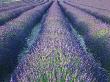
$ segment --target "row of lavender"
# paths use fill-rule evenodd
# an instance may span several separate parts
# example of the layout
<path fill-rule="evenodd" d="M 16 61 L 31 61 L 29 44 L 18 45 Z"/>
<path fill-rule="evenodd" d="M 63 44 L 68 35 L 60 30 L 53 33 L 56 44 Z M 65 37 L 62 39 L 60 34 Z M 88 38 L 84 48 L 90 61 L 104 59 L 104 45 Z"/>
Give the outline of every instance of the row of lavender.
<path fill-rule="evenodd" d="M 109 82 L 109 78 L 108 75 L 104 69 L 100 67 L 98 63 L 97 64 L 92 55 L 92 54 L 87 52 L 86 47 L 84 43 L 82 43 L 81 38 L 77 32 L 72 28 L 69 22 L 65 17 L 63 13 L 60 8 L 61 4 L 60 3 L 60 7 L 57 2 L 54 2 L 50 9 L 48 13 L 42 22 L 43 23 L 41 27 L 42 28 L 39 32 L 39 36 L 38 37 L 33 43 L 33 45 L 31 45 L 26 53 L 22 54 L 23 56 L 19 62 L 19 63 L 14 72 L 12 75 L 10 82 Z M 74 28 L 76 27 L 74 26 L 73 26 Z"/>
<path fill-rule="evenodd" d="M 26 39 L 26 38 L 29 34 L 33 28 L 40 20 L 43 15 L 50 6 L 52 2 L 47 2 L 47 3 L 34 7 L 34 8 L 27 11 L 22 14 L 16 18 L 8 22 L 1 26 L 0 27 L 0 81 L 4 78 L 11 72 L 12 72 L 14 68 L 17 63 L 17 56 L 22 49 L 23 45 L 24 46 Z"/>
<path fill-rule="evenodd" d="M 110 25 L 102 22 L 95 17 L 90 15 L 90 14 L 87 13 L 82 10 L 79 9 L 75 7 L 70 6 L 72 5 L 65 4 L 61 4 L 61 6 L 70 20 L 70 21 L 77 31 L 83 36 L 86 43 L 86 44 L 92 53 L 94 53 L 94 56 L 98 62 L 100 62 L 104 68 L 106 68 L 109 72 L 110 70 L 110 61 L 109 63 L 110 57 L 110 37 L 109 39 L 110 35 Z"/>
<path fill-rule="evenodd" d="M 18 7 L 25 6 L 23 5 L 28 5 L 30 3 L 26 3 L 22 1 L 16 1 L 8 3 L 3 4 L 5 3 L 0 3 L 1 4 L 0 9 L 0 11 L 6 11 L 4 10 L 14 9 Z M 5 6 L 4 7 L 4 5 L 5 5 Z"/>
<path fill-rule="evenodd" d="M 109 15 L 110 11 L 110 10 L 97 8 L 86 5 L 82 4 L 72 4 L 72 6 L 76 7 L 92 15 L 93 16 L 94 16 L 99 19 L 103 22 L 105 22 L 109 24 L 110 24 L 110 13 Z M 66 1 L 64 2 L 68 4 L 71 5 L 70 2 L 66 2 Z"/>
<path fill-rule="evenodd" d="M 11 9 L 4 11 L 0 12 L 0 25 L 2 25 L 6 23 L 6 22 L 15 18 L 22 14 L 22 13 L 31 9 L 35 7 L 43 4 L 49 1 L 44 1 L 39 3 L 33 4 L 28 4 L 27 6 L 25 5 L 20 7 L 14 8 L 16 9 Z"/>
<path fill-rule="evenodd" d="M 96 8 L 106 10 L 110 10 L 109 8 L 110 2 L 110 0 L 105 0 L 107 1 L 103 0 L 94 0 L 96 1 L 90 0 L 68 0 L 68 2 L 70 2 L 74 4 L 82 4 L 87 6 Z"/>
<path fill-rule="evenodd" d="M 0 11 L 5 11 L 11 9 L 15 9 L 22 6 L 25 6 L 37 4 L 39 3 L 49 1 L 47 0 L 37 1 L 33 3 L 34 2 L 24 1 L 26 0 L 22 0 L 20 1 L 15 1 L 7 3 L 0 3 L 1 4 L 0 7 Z"/>

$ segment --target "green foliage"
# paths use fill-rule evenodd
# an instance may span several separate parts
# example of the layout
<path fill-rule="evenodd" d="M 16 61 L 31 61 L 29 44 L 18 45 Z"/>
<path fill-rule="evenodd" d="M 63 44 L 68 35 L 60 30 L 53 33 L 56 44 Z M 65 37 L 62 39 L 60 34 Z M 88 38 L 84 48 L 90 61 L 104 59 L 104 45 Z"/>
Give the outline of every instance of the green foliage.
<path fill-rule="evenodd" d="M 110 32 L 108 28 L 106 29 L 107 28 L 99 30 L 98 30 L 95 35 L 95 37 L 102 38 L 108 36 L 110 33 Z"/>
<path fill-rule="evenodd" d="M 70 58 L 64 55 L 61 50 L 55 50 L 55 53 L 53 55 L 45 56 L 41 56 L 39 60 L 39 64 L 38 66 L 40 67 L 41 71 L 39 74 L 39 78 L 38 78 L 37 82 L 65 82 L 69 79 L 67 78 L 71 78 L 72 79 L 68 81 L 71 82 L 78 82 L 78 74 L 76 73 L 77 74 L 72 74 L 72 71 L 65 66 L 66 65 L 70 63 Z M 77 68 L 78 68 L 78 67 L 80 64 L 79 60 L 80 61 L 77 57 L 76 59 L 72 60 L 75 61 L 74 64 Z"/>

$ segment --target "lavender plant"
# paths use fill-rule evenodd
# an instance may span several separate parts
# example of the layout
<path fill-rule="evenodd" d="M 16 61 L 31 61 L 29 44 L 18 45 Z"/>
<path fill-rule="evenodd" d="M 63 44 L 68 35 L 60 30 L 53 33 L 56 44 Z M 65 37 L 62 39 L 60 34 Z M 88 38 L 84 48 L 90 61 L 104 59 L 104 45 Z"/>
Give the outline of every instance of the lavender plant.
<path fill-rule="evenodd" d="M 71 27 L 67 20 L 66 20 L 57 3 L 55 1 L 49 10 L 48 14 L 45 19 L 42 25 L 39 36 L 33 44 L 29 49 L 30 50 L 26 53 L 25 54 L 19 62 L 19 63 L 14 72 L 12 75 L 10 82 L 82 82 L 80 81 L 89 82 L 108 82 L 108 75 L 105 70 L 98 65 L 95 61 L 92 55 L 86 51 L 84 47 L 81 43 L 78 35 L 76 31 L 73 29 Z"/>
<path fill-rule="evenodd" d="M 79 33 L 80 34 L 83 36 L 86 44 L 92 53 L 94 53 L 94 56 L 98 62 L 102 64 L 102 66 L 108 70 L 110 70 L 110 61 L 109 63 L 110 57 L 110 49 L 109 51 L 110 47 L 109 45 L 110 43 L 109 39 L 110 33 L 110 26 L 108 24 L 104 23 L 99 20 L 98 20 L 94 17 L 76 8 L 63 3 L 60 3 L 60 4 L 66 15 L 66 17 L 67 15 L 69 19 L 73 26 Z"/>
<path fill-rule="evenodd" d="M 30 2 L 26 1 L 28 2 L 21 0 L 23 1 L 16 1 L 8 3 L 1 3 L 0 10 L 1 12 L 9 10 L 14 9 L 25 6 L 34 5 L 40 5 L 45 3 L 48 2 L 47 0 L 43 1 L 36 1 L 36 3 L 33 3 L 29 1 Z"/>
<path fill-rule="evenodd" d="M 99 1 L 101 0 L 94 0 L 96 1 L 90 0 L 69 0 L 65 2 L 68 2 L 78 5 L 80 4 L 85 5 L 89 7 L 93 7 L 98 9 L 109 10 L 110 10 L 109 8 L 110 2 L 109 0 L 105 0 L 107 1 L 103 0 Z M 64 0 L 64 1 L 65 1 L 66 0 Z M 106 5 L 105 6 L 105 4 L 106 4 Z"/>
<path fill-rule="evenodd" d="M 31 30 L 41 18 L 43 14 L 44 14 L 51 4 L 51 2 L 49 2 L 45 4 L 34 8 L 34 9 L 28 11 L 22 14 L 22 15 L 15 19 L 11 21 L 0 27 L 0 80 L 4 77 L 5 79 L 5 74 L 6 76 L 8 72 L 9 74 L 11 69 L 11 72 L 13 68 L 14 69 L 15 64 L 16 66 L 17 60 L 17 55 L 20 51 L 24 45 L 26 40 L 26 38 Z"/>
<path fill-rule="evenodd" d="M 8 10 L 0 13 L 0 25 L 2 25 L 7 22 L 7 21 L 12 20 L 22 14 L 22 13 L 27 11 L 35 7 L 43 4 L 47 2 L 43 2 L 36 4 L 32 4 L 25 6 L 20 7 L 15 9 Z"/>
<path fill-rule="evenodd" d="M 93 16 L 97 18 L 98 19 L 99 19 L 103 22 L 105 22 L 109 24 L 110 24 L 110 13 L 109 15 L 110 11 L 106 11 L 102 10 L 102 11 L 98 9 L 89 7 L 86 6 L 86 7 L 82 5 L 73 5 L 67 2 L 64 2 L 70 5 L 80 9 Z"/>
<path fill-rule="evenodd" d="M 21 2 L 23 1 L 14 1 L 16 2 L 5 3 L 1 3 L 2 6 L 0 8 L 0 12 L 5 11 L 10 9 L 14 9 L 19 7 L 29 5 L 26 3 Z"/>
<path fill-rule="evenodd" d="M 35 7 L 36 6 L 24 6 L 26 7 L 22 7 L 11 10 L 5 11 L 0 13 L 0 25 L 2 25 L 8 21 L 13 19 L 17 17 L 24 12 L 26 12 L 26 11 L 31 9 Z"/>

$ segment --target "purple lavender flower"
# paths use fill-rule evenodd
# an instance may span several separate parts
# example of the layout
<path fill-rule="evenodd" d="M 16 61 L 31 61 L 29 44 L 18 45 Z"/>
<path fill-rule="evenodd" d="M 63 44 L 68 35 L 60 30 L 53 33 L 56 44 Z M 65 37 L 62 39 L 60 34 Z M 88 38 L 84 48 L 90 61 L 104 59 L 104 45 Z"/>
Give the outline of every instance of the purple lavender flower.
<path fill-rule="evenodd" d="M 10 82 L 28 82 L 35 81 L 33 82 L 39 81 L 40 77 L 44 76 L 47 73 L 45 72 L 49 72 L 52 76 L 53 73 L 53 77 L 47 81 L 52 81 L 56 82 L 58 80 L 58 76 L 61 77 L 62 77 L 62 73 L 60 74 L 54 71 L 58 71 L 59 70 L 55 70 L 58 66 L 61 67 L 59 66 L 63 67 L 61 69 L 67 70 L 67 72 L 63 75 L 67 74 L 64 78 L 67 80 L 63 80 L 64 82 L 72 80 L 73 82 L 72 78 L 73 76 L 77 77 L 78 82 L 80 81 L 89 82 L 95 81 L 96 82 L 108 82 L 108 75 L 105 71 L 105 70 L 100 67 L 95 61 L 92 55 L 85 50 L 84 46 L 82 46 L 82 45 L 79 38 L 80 38 L 75 30 L 71 28 L 70 24 L 69 23 L 66 19 L 61 11 L 59 6 L 58 6 L 57 2 L 54 2 L 50 9 L 41 28 L 42 28 L 39 35 L 39 38 L 37 38 L 35 43 L 33 43 L 33 44 L 29 50 L 29 52 L 24 55 L 26 56 L 23 56 L 16 69 L 12 75 Z M 61 66 L 54 64 L 54 60 L 56 56 L 61 56 L 58 60 L 60 63 L 60 58 L 64 59 L 65 63 L 59 65 Z M 50 59 L 51 62 L 49 63 L 45 60 Z M 40 60 L 44 61 L 43 64 Z M 56 49 L 58 52 L 60 53 L 56 53 Z M 56 63 L 58 64 L 57 61 Z M 67 62 L 66 60 L 67 58 Z M 44 64 L 45 63 L 47 64 Z"/>
<path fill-rule="evenodd" d="M 90 50 L 91 52 L 95 54 L 94 56 L 98 62 L 99 61 L 102 65 L 102 66 L 109 70 L 110 70 L 110 61 L 109 63 L 110 57 L 110 49 L 109 51 L 110 47 L 109 45 L 110 43 L 109 39 L 110 33 L 110 25 L 107 24 L 102 22 L 94 17 L 76 8 L 63 3 L 60 3 L 61 6 L 65 13 L 68 17 L 73 26 L 79 33 L 80 34 L 83 36 L 86 43 L 86 44 Z"/>
<path fill-rule="evenodd" d="M 63 1 L 67 4 L 73 6 L 80 9 L 89 14 L 97 18 L 98 19 L 99 19 L 103 22 L 105 22 L 109 24 L 110 24 L 110 13 L 109 15 L 110 11 L 106 9 L 98 8 L 91 7 L 89 6 L 90 7 L 83 5 L 85 4 L 80 4 L 82 3 L 78 4 L 77 3 L 75 4 L 76 3 L 72 4 L 69 2 L 69 3 L 65 1 Z M 94 2 L 94 4 L 95 4 L 95 3 Z"/>
<path fill-rule="evenodd" d="M 27 37 L 29 33 L 36 24 L 37 23 L 39 22 L 43 14 L 44 14 L 51 4 L 51 2 L 49 2 L 43 5 L 38 6 L 33 9 L 26 12 L 21 15 L 17 18 L 13 20 L 8 22 L 4 25 L 0 27 L 0 81 L 3 75 L 4 76 L 6 74 L 7 74 L 6 70 L 7 70 L 9 74 L 10 70 L 12 70 L 14 67 L 17 61 L 17 55 L 20 51 L 24 45 L 26 40 L 25 38 Z"/>

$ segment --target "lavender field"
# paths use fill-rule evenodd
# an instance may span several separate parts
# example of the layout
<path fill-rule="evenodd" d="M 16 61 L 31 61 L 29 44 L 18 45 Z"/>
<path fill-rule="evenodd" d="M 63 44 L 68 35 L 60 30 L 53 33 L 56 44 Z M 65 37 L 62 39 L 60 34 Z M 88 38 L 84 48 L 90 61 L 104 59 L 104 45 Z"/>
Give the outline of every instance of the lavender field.
<path fill-rule="evenodd" d="M 1 0 L 0 3 L 0 82 L 110 82 L 110 10 L 109 6 L 110 6 L 109 0 L 21 0 L 17 1 L 11 0 Z"/>

